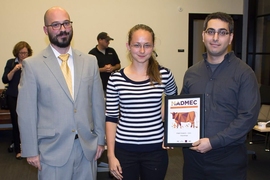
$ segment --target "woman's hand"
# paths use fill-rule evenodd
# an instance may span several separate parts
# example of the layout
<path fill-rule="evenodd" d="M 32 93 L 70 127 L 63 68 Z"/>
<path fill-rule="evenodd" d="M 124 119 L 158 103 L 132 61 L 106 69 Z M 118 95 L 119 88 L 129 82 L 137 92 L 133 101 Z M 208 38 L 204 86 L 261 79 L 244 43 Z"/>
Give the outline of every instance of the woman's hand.
<path fill-rule="evenodd" d="M 21 69 L 22 68 L 22 64 L 16 64 L 16 65 L 13 69 L 14 73 L 15 72 Z"/>
<path fill-rule="evenodd" d="M 115 157 L 110 157 L 112 158 L 108 158 L 109 162 L 109 166 L 110 172 L 116 179 L 121 180 L 123 179 L 122 173 L 122 169 L 120 164 L 117 158 Z"/>
<path fill-rule="evenodd" d="M 7 75 L 8 80 L 11 81 L 16 71 L 20 70 L 21 68 L 22 70 L 22 64 L 16 64 L 15 66 Z"/>

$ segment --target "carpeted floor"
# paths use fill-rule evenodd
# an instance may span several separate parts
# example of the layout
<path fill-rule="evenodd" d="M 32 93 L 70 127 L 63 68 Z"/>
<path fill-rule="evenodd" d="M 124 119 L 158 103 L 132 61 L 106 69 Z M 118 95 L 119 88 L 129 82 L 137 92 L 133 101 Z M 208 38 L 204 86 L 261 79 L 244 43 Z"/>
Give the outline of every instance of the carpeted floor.
<path fill-rule="evenodd" d="M 26 163 L 26 159 L 20 160 L 15 159 L 15 153 L 8 152 L 8 148 L 11 143 L 11 131 L 0 131 L 0 180 L 37 180 L 37 170 Z M 270 152 L 266 152 L 264 148 L 264 138 L 263 134 L 259 134 L 253 133 L 253 137 L 254 143 L 251 145 L 247 142 L 248 149 L 256 153 L 257 158 L 256 160 L 252 159 L 252 154 L 248 154 L 249 158 L 248 163 L 248 180 L 266 180 L 270 179 Z M 183 159 L 182 155 L 181 148 L 176 148 L 173 150 L 169 150 L 169 165 L 167 173 L 165 180 L 182 180 L 182 171 Z M 98 172 L 98 180 L 112 180 L 107 172 Z M 101 159 L 101 161 L 106 162 L 106 155 L 104 154 Z"/>

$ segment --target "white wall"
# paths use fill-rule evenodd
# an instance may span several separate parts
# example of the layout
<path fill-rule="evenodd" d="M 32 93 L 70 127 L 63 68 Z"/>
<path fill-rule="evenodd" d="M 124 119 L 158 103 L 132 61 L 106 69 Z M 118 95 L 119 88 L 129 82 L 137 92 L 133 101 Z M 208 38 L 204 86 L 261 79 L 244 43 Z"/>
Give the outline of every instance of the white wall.
<path fill-rule="evenodd" d="M 222 11 L 231 14 L 243 14 L 243 0 L 148 0 L 59 0 L 48 0 L 44 1 L 34 0 L 27 0 L 23 1 L 17 0 L 1 0 L 0 15 L 1 28 L 0 39 L 1 43 L 0 58 L 0 76 L 2 77 L 3 71 L 7 60 L 12 57 L 12 50 L 15 44 L 22 40 L 27 41 L 31 46 L 34 52 L 34 55 L 38 53 L 48 45 L 48 40 L 43 31 L 43 17 L 46 10 L 53 6 L 60 6 L 66 9 L 69 13 L 73 22 L 74 34 L 72 43 L 74 48 L 78 49 L 86 53 L 96 45 L 96 37 L 99 32 L 103 31 L 108 32 L 109 35 L 115 39 L 110 45 L 117 51 L 121 61 L 122 67 L 127 66 L 129 62 L 126 57 L 126 47 L 127 33 L 132 26 L 141 23 L 146 24 L 153 28 L 157 38 L 156 47 L 160 64 L 171 69 L 175 77 L 180 92 L 182 85 L 182 79 L 188 65 L 188 13 L 210 13 L 218 11 Z M 176 49 L 184 49 L 185 53 L 178 53 Z M 184 11 L 178 12 L 180 6 Z M 0 88 L 5 87 L 0 82 Z"/>

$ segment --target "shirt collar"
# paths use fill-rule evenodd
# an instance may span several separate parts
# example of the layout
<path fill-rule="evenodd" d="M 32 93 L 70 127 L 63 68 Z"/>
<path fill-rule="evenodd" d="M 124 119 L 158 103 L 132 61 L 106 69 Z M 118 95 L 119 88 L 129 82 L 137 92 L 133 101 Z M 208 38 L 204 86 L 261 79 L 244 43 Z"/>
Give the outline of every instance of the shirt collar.
<path fill-rule="evenodd" d="M 231 62 L 231 58 L 230 57 L 235 53 L 232 51 L 230 52 L 229 52 L 224 56 L 224 60 L 228 60 L 226 61 Z M 205 53 L 207 52 L 203 53 L 203 55 L 202 55 L 205 62 L 207 62 L 207 53 Z M 222 60 L 222 62 L 223 62 L 223 61 Z"/>
<path fill-rule="evenodd" d="M 15 63 L 19 63 L 19 60 L 16 56 L 15 61 Z"/>
<path fill-rule="evenodd" d="M 60 57 L 58 56 L 61 55 L 50 43 L 50 48 L 51 46 L 52 50 L 54 53 L 56 57 Z M 71 47 L 70 47 L 67 53 L 71 56 L 72 56 L 72 51 Z"/>

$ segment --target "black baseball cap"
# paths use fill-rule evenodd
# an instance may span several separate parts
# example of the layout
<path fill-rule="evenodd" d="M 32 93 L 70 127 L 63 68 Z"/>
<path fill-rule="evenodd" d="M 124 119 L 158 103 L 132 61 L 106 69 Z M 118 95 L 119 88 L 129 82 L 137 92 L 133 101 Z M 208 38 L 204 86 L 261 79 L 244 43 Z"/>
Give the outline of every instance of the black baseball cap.
<path fill-rule="evenodd" d="M 105 39 L 109 41 L 111 40 L 115 40 L 109 36 L 106 32 L 102 32 L 98 34 L 97 39 L 97 40 L 101 39 Z"/>

